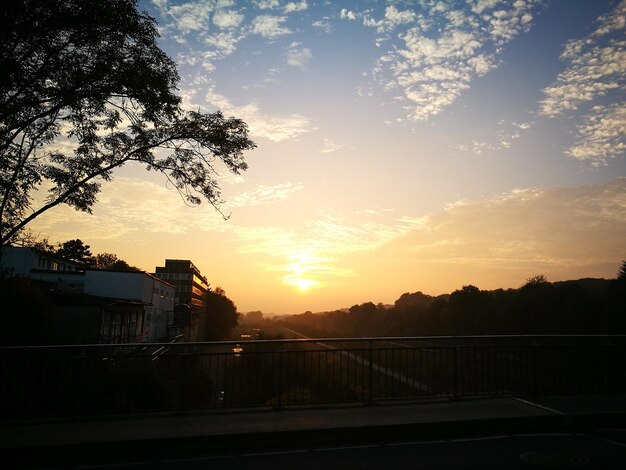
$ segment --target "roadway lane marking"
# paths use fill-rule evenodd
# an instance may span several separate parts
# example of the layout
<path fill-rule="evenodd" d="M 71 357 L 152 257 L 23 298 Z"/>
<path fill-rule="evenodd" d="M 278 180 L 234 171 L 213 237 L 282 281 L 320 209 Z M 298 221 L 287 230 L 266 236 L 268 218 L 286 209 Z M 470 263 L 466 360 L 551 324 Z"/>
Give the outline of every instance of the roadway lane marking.
<path fill-rule="evenodd" d="M 468 438 L 460 438 L 441 440 L 420 441 L 402 442 L 391 443 L 385 444 L 390 447 L 395 446 L 425 445 L 432 444 L 445 444 L 459 442 L 465 442 L 484 441 L 521 438 L 544 437 L 565 437 L 572 436 L 572 433 L 526 433 L 524 434 L 515 434 L 497 435 Z"/>
<path fill-rule="evenodd" d="M 494 436 L 477 437 L 469 438 L 464 438 L 450 439 L 449 442 L 474 442 L 479 441 L 498 440 L 510 438 L 512 437 L 509 435 L 496 435 Z"/>
<path fill-rule="evenodd" d="M 167 463 L 174 463 L 195 462 L 199 462 L 211 460 L 218 460 L 225 459 L 234 458 L 234 455 L 223 455 L 219 456 L 214 456 L 194 457 L 184 458 L 168 459 L 164 459 L 160 462 Z"/>
<path fill-rule="evenodd" d="M 591 434 L 588 436 L 596 438 L 598 440 L 625 448 L 626 448 L 626 443 L 619 441 L 606 437 L 594 434 Z"/>
<path fill-rule="evenodd" d="M 280 451 L 268 452 L 250 453 L 242 454 L 239 456 L 244 457 L 269 456 L 274 455 L 285 455 L 292 454 L 305 453 L 309 451 L 305 449 L 297 449 L 299 450 Z"/>
<path fill-rule="evenodd" d="M 442 440 L 432 440 L 428 441 L 419 441 L 405 442 L 389 443 L 385 445 L 389 447 L 400 446 L 423 445 L 434 444 L 442 444 L 447 443 L 450 441 Z"/>
<path fill-rule="evenodd" d="M 324 448 L 320 448 L 312 449 L 316 452 L 323 452 L 343 450 L 365 449 L 366 448 L 374 448 L 383 447 L 379 444 L 372 444 L 370 445 L 364 445 L 348 446 L 334 447 Z"/>
<path fill-rule="evenodd" d="M 74 468 L 81 469 L 91 469 L 106 468 L 129 467 L 135 467 L 152 465 L 155 463 L 151 461 L 141 461 L 137 462 L 123 462 L 119 463 L 99 464 L 79 465 Z"/>
<path fill-rule="evenodd" d="M 365 366 L 370 366 L 376 371 L 398 380 L 402 384 L 407 385 L 420 391 L 430 393 L 431 391 L 431 387 L 418 381 L 403 375 L 398 372 L 391 370 L 386 366 L 380 366 L 373 361 L 371 365 L 369 360 L 359 356 L 349 350 L 339 350 L 335 347 L 323 342 L 317 342 L 315 343 L 325 348 L 339 352 L 343 356 L 353 360 Z M 313 339 L 289 328 L 282 328 L 284 330 L 301 337 L 305 339 Z M 367 351 L 366 349 L 361 352 Z"/>
<path fill-rule="evenodd" d="M 558 415 L 566 416 L 566 413 L 546 406 L 533 402 L 517 397 L 512 397 L 513 400 L 532 406 Z"/>

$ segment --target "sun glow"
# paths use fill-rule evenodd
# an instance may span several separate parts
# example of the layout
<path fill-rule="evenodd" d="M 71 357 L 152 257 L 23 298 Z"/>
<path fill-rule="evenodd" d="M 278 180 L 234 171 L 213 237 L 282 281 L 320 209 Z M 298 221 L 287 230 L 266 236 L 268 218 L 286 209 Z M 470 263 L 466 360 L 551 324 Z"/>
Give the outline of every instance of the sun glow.
<path fill-rule="evenodd" d="M 309 289 L 317 286 L 318 284 L 317 282 L 309 279 L 295 278 L 297 279 L 292 279 L 292 283 L 297 286 L 300 291 L 304 293 L 308 291 Z"/>
<path fill-rule="evenodd" d="M 319 269 L 320 258 L 315 256 L 309 251 L 302 251 L 289 256 L 291 262 L 285 267 L 287 274 L 282 278 L 286 284 L 295 286 L 300 292 L 305 293 L 313 288 L 320 287 L 320 282 L 311 278 Z"/>

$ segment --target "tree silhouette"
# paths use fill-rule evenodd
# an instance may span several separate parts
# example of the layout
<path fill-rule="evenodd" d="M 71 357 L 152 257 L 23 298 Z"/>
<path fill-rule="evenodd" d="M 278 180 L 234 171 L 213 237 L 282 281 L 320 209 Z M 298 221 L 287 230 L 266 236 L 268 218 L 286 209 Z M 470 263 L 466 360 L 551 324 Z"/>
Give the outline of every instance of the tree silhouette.
<path fill-rule="evenodd" d="M 59 244 L 56 254 L 64 259 L 90 265 L 94 264 L 94 259 L 90 250 L 90 246 L 85 244 L 81 239 L 74 239 Z"/>
<path fill-rule="evenodd" d="M 204 335 L 206 340 L 220 340 L 227 339 L 230 335 L 231 331 L 237 326 L 239 316 L 235 305 L 232 300 L 228 298 L 222 288 L 216 286 L 215 290 L 210 290 L 206 292 L 205 301 L 205 312 L 206 318 Z"/>
<path fill-rule="evenodd" d="M 527 279 L 523 287 L 528 287 L 537 286 L 548 283 L 548 280 L 546 276 L 542 274 L 539 274 L 534 276 Z"/>
<path fill-rule="evenodd" d="M 626 260 L 624 261 L 623 261 L 618 272 L 617 276 L 617 280 L 621 282 L 626 283 Z"/>
<path fill-rule="evenodd" d="M 125 261 L 117 257 L 117 255 L 110 253 L 100 253 L 95 256 L 94 261 L 93 267 L 100 269 L 106 269 L 124 271 L 140 271 L 140 269 L 136 267 L 130 265 Z"/>
<path fill-rule="evenodd" d="M 226 118 L 219 112 L 208 114 L 181 110 L 181 100 L 175 93 L 178 77 L 175 64 L 157 45 L 158 32 L 154 19 L 137 11 L 137 0 L 66 0 L 62 1 L 34 0 L 9 0 L 4 2 L 0 18 L 0 211 L 0 246 L 6 245 L 18 232 L 43 213 L 61 204 L 90 213 L 103 183 L 112 180 L 114 170 L 129 162 L 138 162 L 148 170 L 160 172 L 189 204 L 196 205 L 204 199 L 218 209 L 221 203 L 219 184 L 214 177 L 219 165 L 236 174 L 247 169 L 242 152 L 255 146 L 249 138 L 246 124 L 237 118 Z M 48 196 L 42 203 L 33 197 L 38 189 L 46 189 Z"/>

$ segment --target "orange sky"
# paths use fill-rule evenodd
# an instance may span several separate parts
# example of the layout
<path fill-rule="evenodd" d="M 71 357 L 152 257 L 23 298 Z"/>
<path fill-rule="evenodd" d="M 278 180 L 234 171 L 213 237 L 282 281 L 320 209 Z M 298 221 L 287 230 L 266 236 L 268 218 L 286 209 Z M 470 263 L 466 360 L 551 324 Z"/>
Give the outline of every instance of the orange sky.
<path fill-rule="evenodd" d="M 391 303 L 405 292 L 446 293 L 471 283 L 483 289 L 518 287 L 529 277 L 542 273 L 552 281 L 584 277 L 614 277 L 626 253 L 626 43 L 626 0 L 589 1 L 585 0 L 473 0 L 466 2 L 333 2 L 269 0 L 141 0 L 139 5 L 159 21 L 162 48 L 178 62 L 181 79 L 179 90 L 186 108 L 210 112 L 218 109 L 246 120 L 258 148 L 245 154 L 251 168 L 236 178 L 219 168 L 226 221 L 209 206 L 187 207 L 159 176 L 134 166 L 124 168 L 104 187 L 92 216 L 57 207 L 30 227 L 55 242 L 81 238 L 95 253 L 110 252 L 150 272 L 167 258 L 191 259 L 215 286 L 221 286 L 242 312 L 296 313 L 340 308 L 367 301 Z"/>

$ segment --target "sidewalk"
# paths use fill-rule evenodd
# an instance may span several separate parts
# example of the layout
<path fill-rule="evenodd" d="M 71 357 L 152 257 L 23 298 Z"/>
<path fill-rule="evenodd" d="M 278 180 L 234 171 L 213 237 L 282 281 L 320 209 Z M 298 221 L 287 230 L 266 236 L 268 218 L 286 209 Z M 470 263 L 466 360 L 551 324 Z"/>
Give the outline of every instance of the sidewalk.
<path fill-rule="evenodd" d="M 447 438 L 493 434 L 572 431 L 581 428 L 615 427 L 626 426 L 626 396 L 594 397 L 555 397 L 536 403 L 514 398 L 467 399 L 458 401 L 441 400 L 416 403 L 313 408 L 296 408 L 280 411 L 234 410 L 184 416 L 162 415 L 81 421 L 4 424 L 0 425 L 0 453 L 7 455 L 39 459 L 49 463 L 62 456 L 94 453 L 103 447 L 114 448 L 116 453 L 136 454 L 157 448 L 179 453 L 200 446 L 203 450 L 219 452 L 243 447 L 276 448 L 304 442 L 331 443 L 349 439 L 352 443 L 383 439 L 392 440 Z"/>

